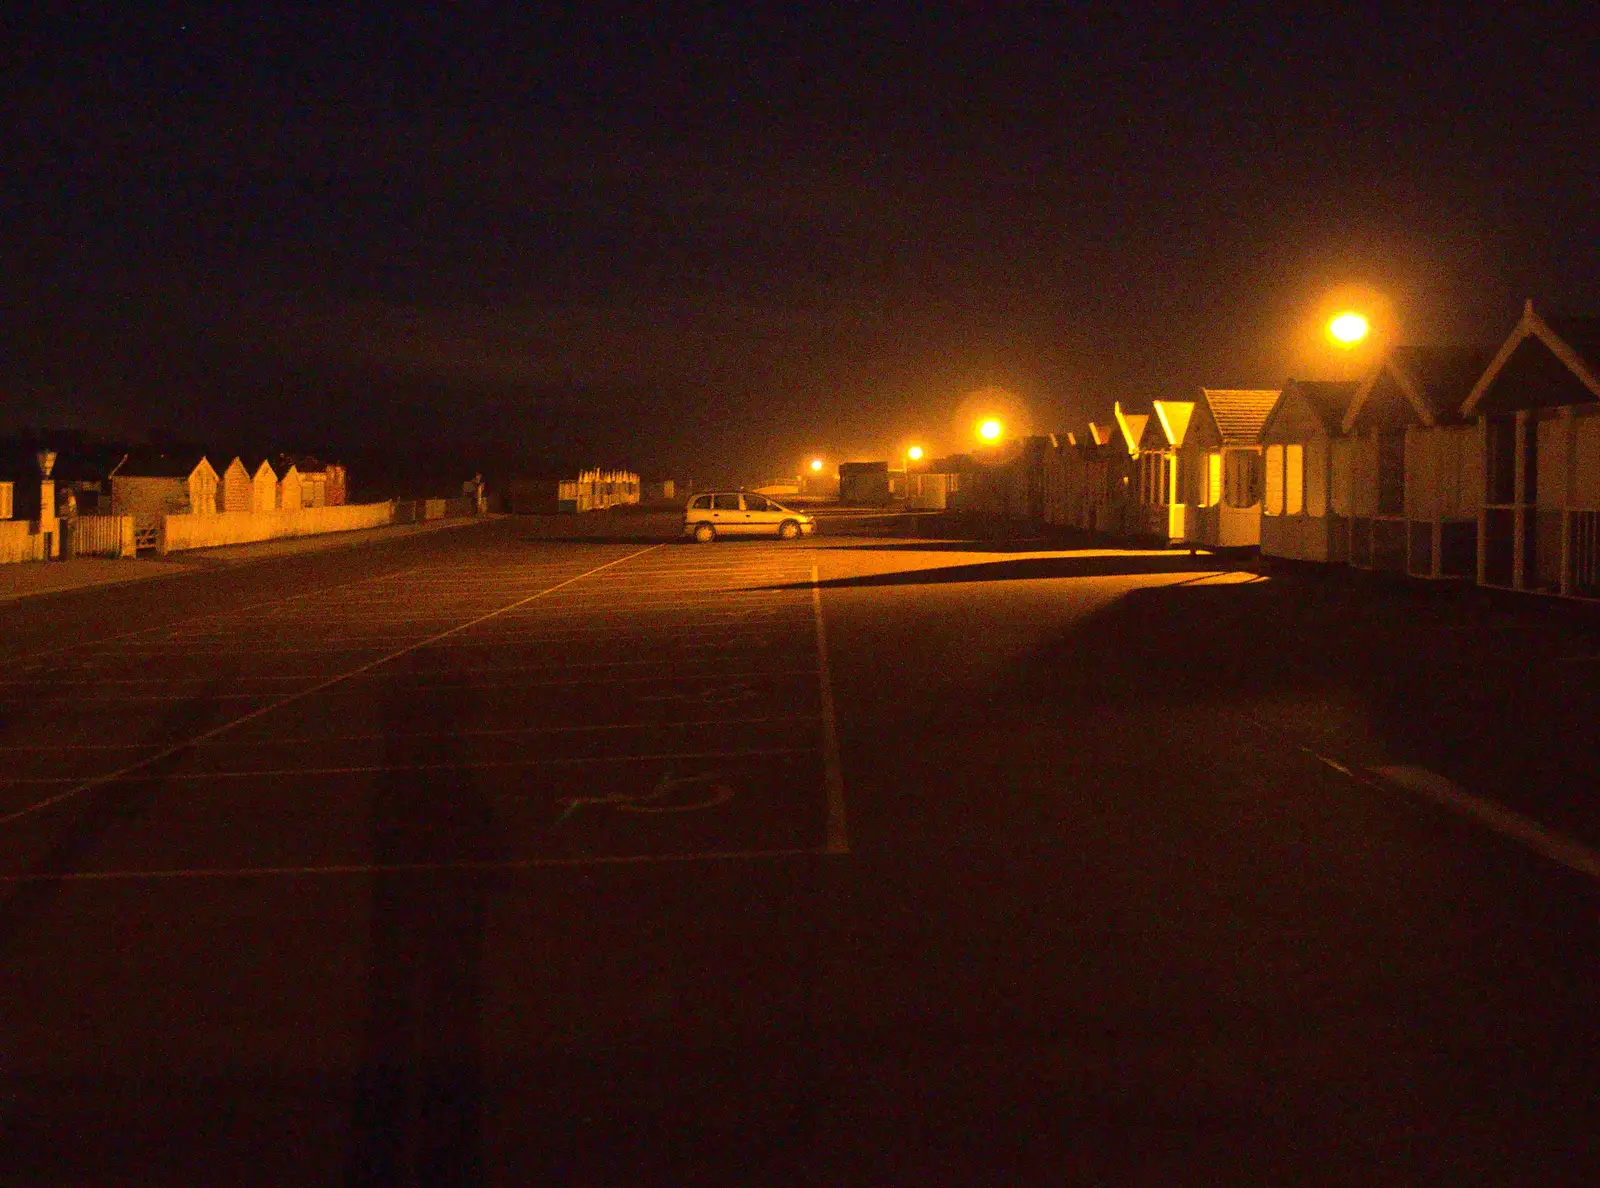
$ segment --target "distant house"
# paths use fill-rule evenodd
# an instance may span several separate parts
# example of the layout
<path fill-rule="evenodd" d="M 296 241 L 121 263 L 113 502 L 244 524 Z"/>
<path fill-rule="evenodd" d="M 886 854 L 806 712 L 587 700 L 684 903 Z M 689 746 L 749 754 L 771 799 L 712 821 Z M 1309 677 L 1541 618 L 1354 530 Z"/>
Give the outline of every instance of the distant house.
<path fill-rule="evenodd" d="M 1529 300 L 1518 323 L 1472 387 L 1460 411 L 1474 421 L 1483 457 L 1484 502 L 1479 514 L 1477 577 L 1482 584 L 1600 598 L 1600 318 L 1540 314 Z"/>
<path fill-rule="evenodd" d="M 840 463 L 838 467 L 839 487 L 840 503 L 876 506 L 887 506 L 891 501 L 887 461 Z"/>
<path fill-rule="evenodd" d="M 1474 571 L 1482 468 L 1481 442 L 1458 411 L 1488 364 L 1488 353 L 1474 348 L 1399 346 L 1390 349 L 1372 374 L 1355 391 L 1340 427 L 1354 441 L 1352 457 L 1352 510 L 1349 560 L 1352 565 L 1406 572 L 1420 576 L 1470 576 Z"/>
<path fill-rule="evenodd" d="M 1359 383 L 1355 381 L 1288 381 L 1259 432 L 1265 456 L 1270 456 L 1275 494 L 1260 521 L 1261 554 L 1288 559 L 1340 563 L 1348 560 L 1351 503 L 1351 443 L 1340 436 L 1340 426 Z"/>
<path fill-rule="evenodd" d="M 137 530 L 159 528 L 163 515 L 214 515 L 218 509 L 219 476 L 205 456 L 197 451 L 165 452 L 151 449 L 128 452 L 110 471 L 112 515 L 133 515 Z"/>
<path fill-rule="evenodd" d="M 1263 489 L 1263 458 L 1262 429 L 1280 394 L 1279 390 L 1202 389 L 1190 420 L 1187 434 L 1179 451 L 1179 491 L 1188 507 L 1186 540 L 1210 547 L 1243 547 L 1260 545 Z"/>
<path fill-rule="evenodd" d="M 1187 518 L 1188 506 L 1184 501 L 1186 486 L 1180 464 L 1189 426 L 1195 407 L 1194 402 L 1155 400 L 1139 441 L 1140 504 L 1144 511 L 1140 534 L 1166 541 L 1183 540 L 1189 537 Z"/>

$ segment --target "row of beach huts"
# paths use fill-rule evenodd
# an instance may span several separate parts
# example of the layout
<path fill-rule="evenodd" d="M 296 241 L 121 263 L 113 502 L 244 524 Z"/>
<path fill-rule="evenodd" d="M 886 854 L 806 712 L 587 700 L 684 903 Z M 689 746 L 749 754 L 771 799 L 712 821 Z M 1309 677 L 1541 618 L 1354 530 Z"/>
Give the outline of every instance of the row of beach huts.
<path fill-rule="evenodd" d="M 961 504 L 1005 515 L 1117 536 L 1205 548 L 1259 548 L 1262 556 L 1392 570 L 1421 577 L 1473 579 L 1484 585 L 1589 597 L 1600 597 L 1600 319 L 1544 314 L 1530 302 L 1499 350 L 1396 345 L 1362 381 L 1289 381 L 1279 390 L 1202 389 L 1192 399 L 1158 400 L 1137 412 L 1116 404 L 1109 417 L 1068 433 L 1020 439 L 1002 463 L 961 477 Z"/>
<path fill-rule="evenodd" d="M 37 480 L 0 479 L 0 561 L 44 560 L 63 555 L 127 556 L 142 548 L 187 547 L 316 531 L 373 518 L 377 513 L 313 512 L 317 509 L 340 509 L 346 506 L 347 474 L 342 465 L 284 455 L 272 460 L 235 455 L 219 470 L 201 449 L 135 449 L 100 459 L 94 450 L 59 457 L 56 450 L 43 448 L 27 459 L 10 458 L 10 471 L 35 470 Z"/>

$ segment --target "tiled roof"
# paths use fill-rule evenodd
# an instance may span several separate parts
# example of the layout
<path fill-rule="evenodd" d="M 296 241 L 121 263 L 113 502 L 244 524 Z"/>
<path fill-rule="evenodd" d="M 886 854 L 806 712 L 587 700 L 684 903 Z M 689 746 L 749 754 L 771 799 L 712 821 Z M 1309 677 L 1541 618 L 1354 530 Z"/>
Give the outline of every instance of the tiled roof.
<path fill-rule="evenodd" d="M 1360 381 L 1290 381 L 1289 388 L 1295 391 L 1304 401 L 1328 432 L 1334 432 L 1339 428 L 1355 392 L 1360 386 Z"/>
<path fill-rule="evenodd" d="M 1491 361 L 1492 352 L 1474 347 L 1396 346 L 1390 351 L 1390 360 L 1412 378 L 1418 391 L 1436 421 L 1447 421 L 1456 417 L 1459 409 Z"/>
<path fill-rule="evenodd" d="M 1244 390 L 1202 389 L 1203 395 L 1215 420 L 1225 445 L 1253 445 L 1259 443 L 1263 427 L 1280 394 L 1280 390 Z"/>

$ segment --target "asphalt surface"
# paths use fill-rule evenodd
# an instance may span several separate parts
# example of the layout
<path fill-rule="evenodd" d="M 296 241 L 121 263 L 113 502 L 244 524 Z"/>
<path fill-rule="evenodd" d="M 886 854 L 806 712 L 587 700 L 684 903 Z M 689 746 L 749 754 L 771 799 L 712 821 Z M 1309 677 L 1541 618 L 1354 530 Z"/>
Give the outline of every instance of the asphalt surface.
<path fill-rule="evenodd" d="M 1352 576 L 1252 570 L 1185 554 L 1043 550 L 1036 542 L 845 539 L 684 545 L 653 540 L 649 521 L 607 520 L 610 539 L 573 539 L 572 521 L 511 520 L 379 546 L 14 604 L 0 646 L 0 1183 L 1592 1184 L 1600 1179 L 1600 964 L 1596 960 L 1594 699 L 1600 631 L 1586 609 Z"/>

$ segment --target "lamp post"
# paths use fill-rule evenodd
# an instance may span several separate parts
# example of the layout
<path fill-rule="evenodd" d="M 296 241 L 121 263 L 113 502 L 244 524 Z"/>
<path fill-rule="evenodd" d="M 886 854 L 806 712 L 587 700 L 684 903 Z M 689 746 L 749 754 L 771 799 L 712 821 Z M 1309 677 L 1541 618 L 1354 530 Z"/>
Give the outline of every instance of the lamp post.
<path fill-rule="evenodd" d="M 46 561 L 59 556 L 59 522 L 56 515 L 55 484 L 51 476 L 57 456 L 53 450 L 44 449 L 37 452 L 36 458 L 40 472 L 40 508 L 39 531 L 43 539 L 42 545 Z"/>
<path fill-rule="evenodd" d="M 911 463 L 922 459 L 924 452 L 920 445 L 912 445 L 905 451 L 903 469 L 905 484 L 905 498 L 907 507 L 911 506 L 912 500 L 912 491 L 910 477 L 910 469 Z"/>

